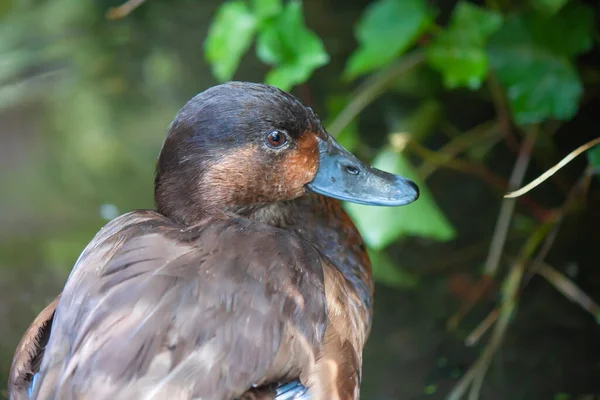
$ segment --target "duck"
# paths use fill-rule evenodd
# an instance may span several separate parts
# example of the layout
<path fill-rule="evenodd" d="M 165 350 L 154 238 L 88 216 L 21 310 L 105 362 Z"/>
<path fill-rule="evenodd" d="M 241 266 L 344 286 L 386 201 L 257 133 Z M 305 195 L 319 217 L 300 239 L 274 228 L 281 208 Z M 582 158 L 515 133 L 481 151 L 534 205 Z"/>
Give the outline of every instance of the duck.
<path fill-rule="evenodd" d="M 339 145 L 325 129 L 314 111 L 290 94 L 267 84 L 234 81 L 210 87 L 186 102 L 170 125 L 157 161 L 154 188 L 156 210 L 136 210 L 114 218 L 99 231 L 79 256 L 60 295 L 39 314 L 25 333 L 15 352 L 9 379 L 9 399 L 213 399 L 218 400 L 249 399 L 357 400 L 360 395 L 363 349 L 371 329 L 374 287 L 369 257 L 359 231 L 342 207 L 342 201 L 377 206 L 404 206 L 419 197 L 418 186 L 409 179 L 370 167 Z"/>

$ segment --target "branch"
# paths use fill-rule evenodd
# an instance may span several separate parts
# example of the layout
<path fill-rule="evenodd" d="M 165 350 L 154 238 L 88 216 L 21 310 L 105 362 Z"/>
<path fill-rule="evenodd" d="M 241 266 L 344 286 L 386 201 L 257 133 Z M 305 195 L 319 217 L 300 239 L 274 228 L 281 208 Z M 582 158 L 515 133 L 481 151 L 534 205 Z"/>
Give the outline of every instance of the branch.
<path fill-rule="evenodd" d="M 496 141 L 499 135 L 498 134 L 497 123 L 494 121 L 488 121 L 452 139 L 445 145 L 436 152 L 440 155 L 439 159 L 432 162 L 426 158 L 424 164 L 420 166 L 419 171 L 420 176 L 424 180 L 436 170 L 440 166 L 452 160 L 457 155 L 462 152 L 468 147 L 479 141 L 491 140 Z"/>
<path fill-rule="evenodd" d="M 511 113 L 507 103 L 504 91 L 497 80 L 495 73 L 491 72 L 488 80 L 488 84 L 493 105 L 498 117 L 498 125 L 506 140 L 508 147 L 516 153 L 519 149 L 519 145 L 515 134 L 512 128 Z"/>
<path fill-rule="evenodd" d="M 543 262 L 538 262 L 537 274 L 541 276 L 549 282 L 557 290 L 571 301 L 580 305 L 585 310 L 592 314 L 596 320 L 600 323 L 600 306 L 592 299 L 580 288 L 573 282 L 565 276 L 549 265 Z"/>
<path fill-rule="evenodd" d="M 497 320 L 500 314 L 499 310 L 495 307 L 488 315 L 467 337 L 465 340 L 465 345 L 468 347 L 472 347 L 477 344 L 479 340 L 487 331 Z"/>
<path fill-rule="evenodd" d="M 508 231 L 515 205 L 514 201 L 504 199 L 502 204 L 495 228 L 489 253 L 484 266 L 484 274 L 492 276 L 496 273 Z M 511 188 L 519 186 L 523 180 L 527 168 L 529 163 L 532 150 L 537 136 L 538 130 L 538 126 L 533 126 L 528 132 L 524 141 L 521 146 L 518 156 L 509 180 L 509 187 Z"/>
<path fill-rule="evenodd" d="M 128 0 L 117 7 L 112 7 L 107 10 L 106 14 L 106 18 L 111 20 L 120 19 L 125 17 L 138 7 L 146 1 L 144 0 Z"/>
<path fill-rule="evenodd" d="M 503 197 L 508 198 L 516 198 L 526 193 L 542 183 L 574 159 L 586 151 L 600 143 L 600 136 L 582 145 L 570 153 L 559 162 L 530 183 L 518 190 L 508 193 Z"/>
<path fill-rule="evenodd" d="M 535 259 L 532 266 L 523 280 L 523 287 L 527 285 L 532 277 L 537 273 L 537 269 L 541 262 L 545 259 L 551 248 L 557 235 L 565 216 L 575 208 L 574 205 L 579 196 L 585 198 L 591 183 L 591 175 L 588 171 L 592 168 L 588 167 L 570 190 L 566 199 L 558 211 L 554 212 L 552 216 L 554 223 L 552 230 L 546 238 L 545 242 Z"/>
<path fill-rule="evenodd" d="M 515 201 L 511 199 L 504 199 L 502 203 L 500 212 L 498 216 L 488 254 L 483 271 L 484 279 L 487 279 L 486 286 L 491 280 L 497 270 L 507 237 L 509 226 L 515 206 Z M 521 145 L 520 151 L 509 181 L 509 187 L 517 187 L 522 181 L 530 159 L 530 155 L 537 135 L 537 126 L 533 126 L 529 131 L 524 141 Z M 477 302 L 486 288 L 477 286 L 478 288 L 461 307 L 448 321 L 447 326 L 451 329 L 457 327 L 460 321 L 472 308 Z"/>
<path fill-rule="evenodd" d="M 352 100 L 349 103 L 337 116 L 330 126 L 328 130 L 331 135 L 335 136 L 340 132 L 361 112 L 378 97 L 379 97 L 389 84 L 402 75 L 422 64 L 425 60 L 423 51 L 415 51 L 403 57 L 395 63 L 386 68 L 379 71 L 367 79 L 357 90 L 352 96 Z"/>
<path fill-rule="evenodd" d="M 440 151 L 432 151 L 413 140 L 406 140 L 411 138 L 404 134 L 395 134 L 390 136 L 392 147 L 397 151 L 401 151 L 406 147 L 415 153 L 424 160 L 424 164 L 417 172 L 422 180 L 425 180 L 428 176 L 429 171 L 434 172 L 436 168 L 442 167 L 474 176 L 479 178 L 498 190 L 502 194 L 510 184 L 504 178 L 495 174 L 483 165 L 456 158 L 450 157 Z M 527 207 L 533 216 L 540 222 L 544 220 L 548 214 L 548 210 L 538 204 L 529 197 L 525 196 L 517 199 L 523 206 Z M 396 138 L 402 136 L 404 138 L 401 144 Z M 433 164 L 433 169 L 427 168 Z"/>
<path fill-rule="evenodd" d="M 539 226 L 522 247 L 519 259 L 514 263 L 508 276 L 504 281 L 503 295 L 497 321 L 491 338 L 480 357 L 472 366 L 452 390 L 448 396 L 448 400 L 460 400 L 470 386 L 469 400 L 477 400 L 483 380 L 493 356 L 499 347 L 507 330 L 516 307 L 520 284 L 522 278 L 527 264 L 542 241 L 545 238 L 553 224 L 553 220 Z"/>

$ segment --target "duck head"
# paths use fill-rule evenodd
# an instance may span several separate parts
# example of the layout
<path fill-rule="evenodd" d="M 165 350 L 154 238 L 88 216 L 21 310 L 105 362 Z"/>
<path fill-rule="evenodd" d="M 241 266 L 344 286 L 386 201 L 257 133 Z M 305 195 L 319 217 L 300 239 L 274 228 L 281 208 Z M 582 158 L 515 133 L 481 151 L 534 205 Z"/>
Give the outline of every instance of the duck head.
<path fill-rule="evenodd" d="M 197 95 L 182 108 L 172 123 L 158 160 L 155 185 L 155 199 L 159 211 L 179 222 L 190 223 L 216 211 L 234 212 L 242 214 L 272 203 L 292 200 L 311 192 L 338 199 L 367 205 L 394 206 L 409 204 L 418 198 L 418 187 L 406 178 L 375 169 L 363 163 L 337 143 L 324 129 L 315 113 L 291 95 L 271 86 L 251 83 L 231 82 L 213 87 Z"/>

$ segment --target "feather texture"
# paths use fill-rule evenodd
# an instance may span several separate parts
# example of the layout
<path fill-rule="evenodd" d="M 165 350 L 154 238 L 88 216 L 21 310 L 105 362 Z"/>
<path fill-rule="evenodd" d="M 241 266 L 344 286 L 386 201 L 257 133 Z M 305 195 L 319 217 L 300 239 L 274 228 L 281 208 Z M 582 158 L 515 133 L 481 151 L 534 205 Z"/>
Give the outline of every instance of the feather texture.
<path fill-rule="evenodd" d="M 183 229 L 156 213 L 148 211 L 131 213 L 118 218 L 101 231 L 88 247 L 75 267 L 59 302 L 52 331 L 34 390 L 33 399 L 60 399 L 85 398 L 85 393 L 94 393 L 93 399 L 129 399 L 196 398 L 229 399 L 239 397 L 252 386 L 293 378 L 315 362 L 326 324 L 326 311 L 322 268 L 319 254 L 312 246 L 298 237 L 271 226 L 238 218 L 210 219 L 198 225 Z"/>

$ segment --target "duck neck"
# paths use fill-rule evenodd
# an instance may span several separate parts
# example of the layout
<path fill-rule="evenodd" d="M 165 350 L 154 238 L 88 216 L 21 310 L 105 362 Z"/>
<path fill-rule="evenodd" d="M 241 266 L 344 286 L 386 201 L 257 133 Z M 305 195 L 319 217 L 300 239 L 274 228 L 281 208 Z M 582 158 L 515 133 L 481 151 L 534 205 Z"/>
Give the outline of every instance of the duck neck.
<path fill-rule="evenodd" d="M 219 208 L 193 202 L 186 202 L 175 196 L 173 202 L 157 202 L 158 211 L 168 216 L 176 222 L 189 225 L 212 215 L 227 213 L 237 215 L 274 226 L 294 233 L 307 241 L 317 248 L 324 257 L 344 275 L 348 283 L 355 291 L 363 306 L 368 309 L 366 325 L 370 327 L 373 299 L 373 285 L 371 264 L 363 241 L 355 225 L 343 209 L 340 201 L 315 194 L 311 194 L 291 201 L 272 203 L 264 205 L 242 206 Z"/>
<path fill-rule="evenodd" d="M 353 222 L 342 208 L 341 203 L 337 200 L 318 195 L 308 195 L 292 201 L 273 204 L 263 207 L 250 214 L 249 218 L 276 226 L 294 233 L 311 243 L 343 274 L 350 285 L 356 292 L 362 303 L 368 310 L 369 321 L 365 321 L 369 327 L 373 301 L 373 286 L 371 264 L 363 240 Z"/>

